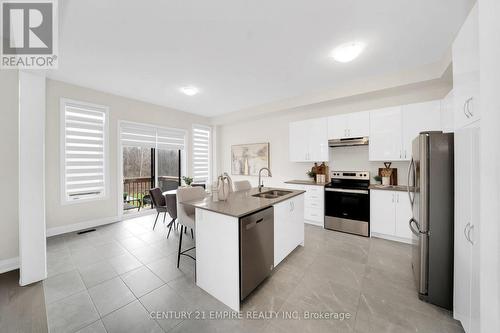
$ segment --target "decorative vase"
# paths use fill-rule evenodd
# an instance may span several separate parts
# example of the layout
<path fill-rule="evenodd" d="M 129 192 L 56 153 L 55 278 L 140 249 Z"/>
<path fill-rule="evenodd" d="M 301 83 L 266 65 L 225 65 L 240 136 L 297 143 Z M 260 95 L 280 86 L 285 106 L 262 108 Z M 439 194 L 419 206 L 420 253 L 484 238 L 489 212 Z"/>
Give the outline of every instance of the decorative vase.
<path fill-rule="evenodd" d="M 390 177 L 386 176 L 382 177 L 382 185 L 386 186 L 389 185 L 390 185 Z"/>

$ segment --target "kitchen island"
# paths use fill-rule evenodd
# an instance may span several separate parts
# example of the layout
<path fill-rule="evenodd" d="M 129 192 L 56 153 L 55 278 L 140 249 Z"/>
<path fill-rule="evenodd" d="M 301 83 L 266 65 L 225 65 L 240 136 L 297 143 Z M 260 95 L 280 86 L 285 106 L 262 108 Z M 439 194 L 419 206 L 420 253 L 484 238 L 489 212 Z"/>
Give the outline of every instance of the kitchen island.
<path fill-rule="evenodd" d="M 196 284 L 217 299 L 235 311 L 239 311 L 241 301 L 247 294 L 248 284 L 244 282 L 250 274 L 255 279 L 255 267 L 262 267 L 260 260 L 271 256 L 271 264 L 266 268 L 270 271 L 276 266 L 299 245 L 304 245 L 304 191 L 296 190 L 269 188 L 262 188 L 260 192 L 256 187 L 246 191 L 232 192 L 225 201 L 219 201 L 210 196 L 202 200 L 191 201 L 181 203 L 195 208 L 196 262 Z M 266 216 L 271 214 L 271 224 L 259 217 L 265 212 Z M 250 246 L 244 240 L 249 238 L 245 232 L 255 238 Z M 261 229 L 260 236 L 256 231 L 260 222 L 259 228 L 264 228 L 264 223 L 269 229 Z M 264 249 L 270 249 L 272 254 L 262 253 Z M 254 216 L 258 217 L 252 222 Z"/>

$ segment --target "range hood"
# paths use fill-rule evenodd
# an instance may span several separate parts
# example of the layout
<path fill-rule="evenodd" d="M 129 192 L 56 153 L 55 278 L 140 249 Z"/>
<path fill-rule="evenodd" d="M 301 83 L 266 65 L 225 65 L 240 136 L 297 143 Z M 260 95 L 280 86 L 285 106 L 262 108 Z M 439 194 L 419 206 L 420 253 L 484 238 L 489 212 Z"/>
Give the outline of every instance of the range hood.
<path fill-rule="evenodd" d="M 328 141 L 329 145 L 329 147 L 336 147 L 353 146 L 368 145 L 369 141 L 368 137 L 359 137 L 355 138 L 334 139 Z"/>

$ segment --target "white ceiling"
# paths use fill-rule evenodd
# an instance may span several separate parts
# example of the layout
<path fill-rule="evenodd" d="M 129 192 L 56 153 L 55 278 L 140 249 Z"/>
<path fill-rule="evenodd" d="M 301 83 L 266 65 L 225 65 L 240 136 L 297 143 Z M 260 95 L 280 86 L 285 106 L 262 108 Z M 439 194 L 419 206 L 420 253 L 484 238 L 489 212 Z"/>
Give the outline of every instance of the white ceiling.
<path fill-rule="evenodd" d="M 49 74 L 51 78 L 207 116 L 215 116 L 299 96 L 341 87 L 345 82 L 413 69 L 420 66 L 437 62 L 443 57 L 475 0 L 308 0 L 212 0 L 208 1 L 180 0 L 151 0 L 147 1 L 115 0 L 60 0 L 61 13 L 59 69 Z M 330 51 L 339 44 L 353 40 L 363 41 L 367 45 L 364 53 L 352 63 L 343 64 L 334 62 L 329 56 Z M 177 89 L 188 85 L 198 86 L 201 92 L 193 97 L 183 95 Z"/>

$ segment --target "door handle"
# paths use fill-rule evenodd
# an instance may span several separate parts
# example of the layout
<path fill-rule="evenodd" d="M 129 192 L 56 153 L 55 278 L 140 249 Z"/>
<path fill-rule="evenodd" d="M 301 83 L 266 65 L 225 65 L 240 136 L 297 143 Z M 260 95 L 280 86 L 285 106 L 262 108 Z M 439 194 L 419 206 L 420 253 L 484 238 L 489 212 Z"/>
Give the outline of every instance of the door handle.
<path fill-rule="evenodd" d="M 409 221 L 409 227 L 413 234 L 417 236 L 419 236 L 421 232 L 420 232 L 418 224 L 414 218 L 412 217 Z M 416 230 L 413 225 L 414 223 L 416 226 Z"/>
<path fill-rule="evenodd" d="M 470 118 L 470 117 L 467 113 L 466 111 L 467 101 L 465 101 L 463 107 L 463 111 L 464 115 L 468 118 Z"/>

